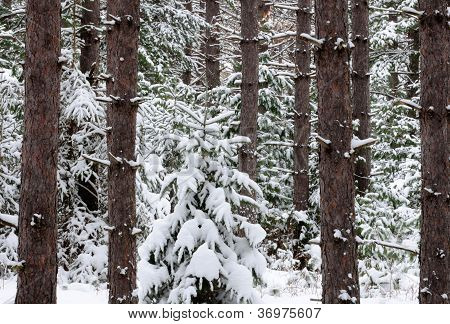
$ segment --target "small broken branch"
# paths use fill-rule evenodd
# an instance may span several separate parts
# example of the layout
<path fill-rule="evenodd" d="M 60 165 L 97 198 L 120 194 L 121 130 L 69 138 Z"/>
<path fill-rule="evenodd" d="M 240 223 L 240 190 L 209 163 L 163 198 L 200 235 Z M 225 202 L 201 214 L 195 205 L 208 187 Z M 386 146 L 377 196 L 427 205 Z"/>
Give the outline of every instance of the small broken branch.
<path fill-rule="evenodd" d="M 311 42 L 318 47 L 321 48 L 325 40 L 323 39 L 318 39 L 315 37 L 306 33 L 301 33 L 299 36 Z"/>
<path fill-rule="evenodd" d="M 86 154 L 82 154 L 82 158 L 83 158 L 92 162 L 108 167 L 110 166 L 110 162 L 106 160 L 102 160 L 88 155 Z"/>
<path fill-rule="evenodd" d="M 388 242 L 377 240 L 364 240 L 358 237 L 357 238 L 356 240 L 358 244 L 374 244 L 382 246 L 401 250 L 412 253 L 418 255 L 419 251 L 418 250 L 411 247 L 404 246 L 399 244 Z M 317 245 L 321 246 L 320 245 L 320 241 L 317 239 L 313 239 L 308 242 L 308 244 Z"/>
<path fill-rule="evenodd" d="M 421 106 L 417 104 L 410 100 L 398 98 L 396 100 L 395 98 L 395 103 L 399 105 L 403 105 L 420 111 L 422 108 Z"/>

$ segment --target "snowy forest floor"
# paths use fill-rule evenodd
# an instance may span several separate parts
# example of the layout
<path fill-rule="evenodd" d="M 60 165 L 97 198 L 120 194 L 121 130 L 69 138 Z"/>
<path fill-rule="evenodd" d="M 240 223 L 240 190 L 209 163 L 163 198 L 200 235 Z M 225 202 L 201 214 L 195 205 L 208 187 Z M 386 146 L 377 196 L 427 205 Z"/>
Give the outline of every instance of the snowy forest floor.
<path fill-rule="evenodd" d="M 266 287 L 260 289 L 263 304 L 321 304 L 316 300 L 320 299 L 321 294 L 319 282 L 315 287 L 306 287 L 301 285 L 299 280 L 295 280 L 298 276 L 296 272 L 291 272 L 268 270 L 264 277 Z M 71 283 L 67 284 L 61 281 L 58 287 L 57 294 L 58 304 L 106 304 L 108 300 L 108 290 L 104 287 L 95 287 L 89 284 Z M 372 292 L 365 297 L 361 297 L 361 303 L 366 304 L 405 304 L 418 303 L 417 294 L 413 291 L 409 292 L 401 290 L 395 290 L 376 293 Z M 16 291 L 16 277 L 9 279 L 0 279 L 0 304 L 7 304 L 14 303 L 14 299 Z"/>

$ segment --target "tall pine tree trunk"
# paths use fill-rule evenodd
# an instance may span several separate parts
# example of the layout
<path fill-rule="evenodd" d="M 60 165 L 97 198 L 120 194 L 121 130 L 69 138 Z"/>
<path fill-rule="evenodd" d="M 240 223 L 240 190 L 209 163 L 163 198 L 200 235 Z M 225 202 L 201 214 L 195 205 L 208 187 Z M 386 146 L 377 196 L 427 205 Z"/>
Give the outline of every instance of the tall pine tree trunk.
<path fill-rule="evenodd" d="M 207 85 L 208 89 L 212 89 L 220 85 L 220 63 L 219 59 L 220 51 L 220 45 L 217 37 L 217 33 L 213 25 L 217 22 L 218 17 L 220 13 L 220 6 L 218 0 L 206 0 L 206 22 L 212 26 L 206 29 L 206 43 L 205 48 L 206 64 L 206 77 Z"/>
<path fill-rule="evenodd" d="M 449 34 L 446 16 L 447 0 L 419 0 L 419 9 L 425 13 L 420 17 L 421 57 L 421 111 L 420 116 L 422 147 L 422 210 L 420 260 L 420 287 L 419 302 L 424 303 L 449 303 L 450 281 L 449 263 L 450 259 L 450 224 L 449 201 L 449 167 L 447 137 L 448 128 L 447 124 L 448 72 Z"/>
<path fill-rule="evenodd" d="M 297 19 L 297 31 L 295 60 L 297 73 L 295 83 L 294 144 L 293 152 L 294 154 L 294 177 L 293 198 L 294 206 L 296 211 L 307 211 L 309 198 L 309 149 L 310 127 L 310 69 L 311 58 L 310 51 L 310 46 L 308 42 L 299 35 L 303 33 L 311 34 L 311 0 L 298 0 Z M 294 224 L 294 240 L 298 240 L 293 244 L 293 253 L 295 258 L 301 262 L 300 267 L 304 268 L 306 261 L 303 256 L 304 243 L 299 240 L 304 223 L 295 221 Z"/>
<path fill-rule="evenodd" d="M 92 78 L 97 70 L 99 63 L 99 37 L 96 28 L 98 28 L 100 24 L 100 0 L 83 0 L 83 6 L 85 9 L 82 13 L 81 23 L 82 27 L 80 34 L 83 44 L 81 48 L 80 65 L 80 70 L 84 73 L 89 73 L 89 81 L 92 85 Z"/>
<path fill-rule="evenodd" d="M 324 39 L 323 44 L 317 53 L 317 69 L 319 132 L 321 145 L 319 170 L 320 176 L 321 236 L 323 303 L 359 303 L 359 294 L 356 245 L 354 229 L 355 214 L 354 199 L 354 162 L 350 155 L 352 134 L 352 115 L 350 91 L 349 55 L 347 28 L 347 0 L 341 0 L 331 1 L 327 0 L 316 0 L 316 23 L 318 39 Z"/>
<path fill-rule="evenodd" d="M 354 47 L 352 53 L 353 69 L 352 73 L 353 89 L 352 99 L 353 113 L 353 120 L 359 120 L 359 125 L 354 134 L 360 139 L 365 139 L 369 137 L 371 132 L 370 119 L 370 101 L 369 84 L 370 80 L 369 73 L 369 11 L 368 0 L 352 0 L 352 34 Z M 360 195 L 364 195 L 367 191 L 370 183 L 371 165 L 371 150 L 369 146 L 357 150 L 356 156 L 355 178 L 357 191 Z"/>
<path fill-rule="evenodd" d="M 258 15 L 258 8 L 259 0 L 241 0 L 241 38 L 242 73 L 241 94 L 240 135 L 250 138 L 251 142 L 243 146 L 239 151 L 239 170 L 249 175 L 251 179 L 255 180 L 257 175 L 256 169 L 257 163 L 256 148 L 257 150 L 257 130 L 258 108 L 258 79 L 259 67 L 258 34 L 259 30 Z M 254 222 L 256 221 L 256 215 L 249 209 L 244 209 L 241 211 Z"/>
<path fill-rule="evenodd" d="M 60 0 L 28 0 L 26 10 L 27 17 L 26 24 L 26 52 L 24 73 L 25 79 L 25 94 L 24 137 L 22 149 L 22 164 L 19 219 L 19 245 L 18 249 L 19 259 L 25 261 L 18 275 L 18 286 L 16 298 L 16 303 L 56 303 L 57 253 L 56 249 L 57 221 L 57 177 L 58 131 L 60 100 L 60 66 L 58 61 L 60 56 L 61 4 Z"/>
<path fill-rule="evenodd" d="M 308 211 L 309 189 L 309 179 L 308 175 L 309 163 L 309 148 L 310 126 L 310 100 L 309 96 L 310 84 L 310 48 L 309 43 L 299 35 L 303 33 L 310 34 L 311 30 L 311 0 L 298 0 L 297 21 L 297 26 L 296 55 L 295 55 L 297 74 L 295 81 L 295 109 L 294 120 L 295 124 L 294 139 L 294 205 L 296 210 L 301 211 Z"/>
<path fill-rule="evenodd" d="M 192 71 L 190 66 L 189 66 L 183 71 L 182 76 L 182 80 L 184 84 L 188 85 L 191 83 L 192 77 Z M 184 6 L 187 11 L 192 12 L 193 10 L 193 5 L 192 0 L 188 0 L 184 5 Z M 192 48 L 189 44 L 185 49 L 185 54 L 187 57 L 191 57 L 192 55 Z"/>
<path fill-rule="evenodd" d="M 80 36 L 83 42 L 81 47 L 80 66 L 80 70 L 87 75 L 87 79 L 93 86 L 95 83 L 95 75 L 98 70 L 99 62 L 99 45 L 100 45 L 98 33 L 96 29 L 100 26 L 100 0 L 84 0 L 81 21 L 82 28 L 80 32 Z M 80 176 L 77 180 L 79 184 L 77 187 L 79 197 L 90 211 L 96 211 L 99 209 L 98 198 L 98 191 L 95 185 L 96 179 L 93 174 L 89 179 L 84 179 Z M 97 165 L 93 166 L 95 172 L 99 171 Z"/>
<path fill-rule="evenodd" d="M 109 298 L 109 303 L 133 303 L 137 301 L 133 293 L 136 287 L 136 241 L 132 232 L 136 224 L 136 208 L 135 185 L 136 171 L 130 162 L 135 160 L 136 121 L 138 105 L 130 101 L 137 96 L 139 17 L 140 0 L 121 1 L 117 0 L 108 0 L 107 4 L 108 20 L 115 21 L 114 25 L 108 27 L 107 42 L 107 68 L 110 78 L 107 83 L 107 93 L 113 101 L 107 109 L 107 120 L 109 129 L 108 138 L 108 150 L 110 157 L 110 165 L 108 175 L 108 212 L 109 222 L 112 229 L 109 236 L 109 255 L 108 278 L 110 287 Z"/>

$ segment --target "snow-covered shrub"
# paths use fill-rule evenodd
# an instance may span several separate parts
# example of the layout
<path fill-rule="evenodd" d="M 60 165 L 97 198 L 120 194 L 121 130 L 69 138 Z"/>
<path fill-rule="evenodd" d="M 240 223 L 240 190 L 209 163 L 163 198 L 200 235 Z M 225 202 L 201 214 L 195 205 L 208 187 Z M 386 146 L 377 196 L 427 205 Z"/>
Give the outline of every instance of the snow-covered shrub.
<path fill-rule="evenodd" d="M 19 209 L 20 163 L 23 121 L 22 117 L 23 97 L 23 85 L 13 76 L 11 70 L 0 70 L 0 219 L 10 222 L 17 222 Z M 10 274 L 11 267 L 15 265 L 18 260 L 17 253 L 17 247 L 18 241 L 16 228 L 8 226 L 2 226 L 0 221 L 0 277 L 6 274 Z"/>
<path fill-rule="evenodd" d="M 106 169 L 86 158 L 94 154 L 96 158 L 106 158 L 106 135 L 105 128 L 106 120 L 104 108 L 96 101 L 96 96 L 84 74 L 76 68 L 65 68 L 62 75 L 61 94 L 60 141 L 58 176 L 59 204 L 58 208 L 59 220 L 58 255 L 61 266 L 68 271 L 67 276 L 70 281 L 97 284 L 106 279 L 107 251 L 106 247 L 105 224 L 105 190 L 99 179 L 106 179 Z"/>

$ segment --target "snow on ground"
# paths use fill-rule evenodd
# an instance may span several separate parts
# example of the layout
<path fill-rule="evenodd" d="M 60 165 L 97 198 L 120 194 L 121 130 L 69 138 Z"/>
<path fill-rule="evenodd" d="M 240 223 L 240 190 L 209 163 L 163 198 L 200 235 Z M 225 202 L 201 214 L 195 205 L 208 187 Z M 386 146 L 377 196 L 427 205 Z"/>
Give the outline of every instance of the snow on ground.
<path fill-rule="evenodd" d="M 320 290 L 314 285 L 305 286 L 301 276 L 289 272 L 269 270 L 265 274 L 263 278 L 268 286 L 259 289 L 264 304 L 320 304 Z M 103 304 L 107 303 L 108 297 L 108 291 L 104 288 L 101 289 L 87 284 L 72 283 L 58 285 L 57 296 L 59 304 Z M 417 299 L 415 295 L 401 291 L 393 291 L 393 292 L 377 296 L 374 294 L 370 297 L 360 299 L 362 304 L 403 304 L 418 303 Z M 14 299 L 16 290 L 16 278 L 6 280 L 0 279 L 0 304 L 10 303 L 14 303 Z"/>

